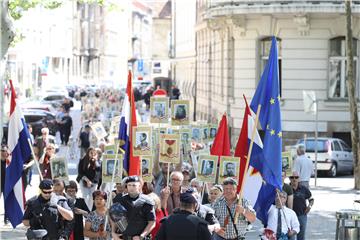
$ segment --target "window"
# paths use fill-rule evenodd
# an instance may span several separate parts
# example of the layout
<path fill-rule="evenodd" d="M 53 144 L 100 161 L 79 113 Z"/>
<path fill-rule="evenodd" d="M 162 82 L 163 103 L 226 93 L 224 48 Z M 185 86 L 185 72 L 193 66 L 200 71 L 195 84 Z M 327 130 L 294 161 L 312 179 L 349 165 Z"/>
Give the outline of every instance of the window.
<path fill-rule="evenodd" d="M 258 81 L 260 81 L 261 76 L 263 72 L 268 61 L 270 51 L 271 47 L 271 37 L 266 37 L 260 40 L 260 69 Z M 276 38 L 277 42 L 278 57 L 279 77 L 279 85 L 280 97 L 282 94 L 282 76 L 281 53 L 281 40 L 280 38 Z"/>
<path fill-rule="evenodd" d="M 339 143 L 337 142 L 339 141 L 334 141 L 333 144 L 334 144 L 333 149 L 333 151 L 341 151 L 341 148 Z"/>
<path fill-rule="evenodd" d="M 338 37 L 330 40 L 330 47 L 329 70 L 329 81 L 328 92 L 329 98 L 347 98 L 348 96 L 347 84 L 346 75 L 346 44 L 345 37 Z M 357 43 L 357 39 L 353 39 L 354 65 L 354 77 L 357 83 L 358 76 L 357 75 L 358 54 Z"/>
<path fill-rule="evenodd" d="M 343 151 L 350 152 L 351 152 L 351 148 L 345 143 L 346 142 L 340 141 L 340 143 L 342 147 Z"/>

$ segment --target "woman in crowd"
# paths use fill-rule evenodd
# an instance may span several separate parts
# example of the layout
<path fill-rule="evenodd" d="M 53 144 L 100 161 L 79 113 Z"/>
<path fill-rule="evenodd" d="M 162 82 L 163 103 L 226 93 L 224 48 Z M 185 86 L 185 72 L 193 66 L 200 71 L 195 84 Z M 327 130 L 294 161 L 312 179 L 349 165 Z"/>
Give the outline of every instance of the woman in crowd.
<path fill-rule="evenodd" d="M 51 143 L 48 143 L 45 149 L 45 154 L 39 159 L 40 169 L 43 179 L 52 179 L 51 169 L 50 164 L 51 158 L 52 160 L 55 156 L 55 145 Z"/>
<path fill-rule="evenodd" d="M 93 199 L 91 195 L 95 190 L 98 184 L 101 173 L 101 167 L 97 157 L 97 152 L 93 147 L 89 147 L 84 157 L 80 161 L 78 167 L 78 172 L 77 181 L 79 182 L 82 194 L 85 201 L 89 209 L 93 209 Z"/>
<path fill-rule="evenodd" d="M 107 211 L 106 204 L 107 198 L 107 194 L 104 192 L 100 190 L 96 190 L 92 195 L 93 196 L 93 200 L 95 204 L 95 210 L 89 213 L 89 214 L 85 222 L 84 235 L 84 236 L 89 238 L 89 240 L 104 240 L 111 239 L 110 236 L 110 226 L 109 222 L 105 230 L 105 220 Z"/>
<path fill-rule="evenodd" d="M 156 225 L 154 229 L 151 232 L 151 236 L 152 234 L 153 239 L 155 239 L 155 237 L 161 225 L 160 221 L 165 217 L 168 216 L 168 213 L 166 209 L 162 208 L 161 207 L 161 202 L 159 197 L 154 193 L 151 193 L 147 195 L 155 202 Z"/>
<path fill-rule="evenodd" d="M 209 200 L 209 204 L 207 204 L 211 206 L 220 196 L 221 198 L 222 192 L 223 194 L 223 189 L 221 185 L 214 185 L 214 186 L 210 188 L 210 192 L 208 200 Z"/>

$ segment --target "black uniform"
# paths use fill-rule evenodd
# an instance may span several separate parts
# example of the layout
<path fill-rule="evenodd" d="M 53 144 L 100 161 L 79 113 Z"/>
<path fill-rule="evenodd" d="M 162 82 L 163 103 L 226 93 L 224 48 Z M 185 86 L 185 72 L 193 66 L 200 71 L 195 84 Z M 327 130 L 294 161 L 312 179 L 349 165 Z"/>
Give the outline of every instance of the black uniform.
<path fill-rule="evenodd" d="M 127 209 L 127 216 L 128 226 L 122 234 L 124 235 L 123 239 L 127 240 L 128 239 L 132 239 L 133 236 L 139 236 L 143 231 L 147 225 L 149 221 L 155 221 L 154 201 L 147 196 L 143 194 L 139 194 L 137 198 L 133 198 L 126 194 L 119 198 L 115 198 L 113 202 L 115 203 L 118 202 Z"/>
<path fill-rule="evenodd" d="M 155 240 L 211 240 L 211 235 L 208 229 L 208 224 L 206 221 L 190 212 L 183 210 L 179 210 L 179 211 L 162 220 L 162 223 Z"/>
<path fill-rule="evenodd" d="M 26 208 L 23 219 L 25 220 L 29 220 L 30 224 L 30 228 L 33 230 L 42 229 L 46 229 L 48 233 L 45 239 L 52 240 L 57 240 L 61 237 L 67 240 L 70 235 L 71 231 L 71 222 L 65 220 L 58 211 L 56 206 L 52 206 L 50 203 L 50 200 L 45 200 L 41 195 L 33 197 L 26 202 Z M 71 210 L 69 206 L 65 197 L 59 196 L 51 196 L 59 198 L 56 203 L 66 209 Z"/>

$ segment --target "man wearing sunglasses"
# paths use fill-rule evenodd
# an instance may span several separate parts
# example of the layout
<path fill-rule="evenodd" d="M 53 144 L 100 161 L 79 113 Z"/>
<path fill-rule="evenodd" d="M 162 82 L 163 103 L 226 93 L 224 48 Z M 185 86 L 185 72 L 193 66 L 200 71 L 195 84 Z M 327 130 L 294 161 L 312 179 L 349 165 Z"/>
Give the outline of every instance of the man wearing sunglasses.
<path fill-rule="evenodd" d="M 65 197 L 57 196 L 53 193 L 53 184 L 52 180 L 48 179 L 43 179 L 40 183 L 39 187 L 41 191 L 40 195 L 34 197 L 30 199 L 26 202 L 26 207 L 23 219 L 23 224 L 31 229 L 31 230 L 44 229 L 47 231 L 47 235 L 45 239 L 68 239 L 70 232 L 66 230 L 68 230 L 69 221 L 73 220 L 73 213 L 68 205 Z"/>
<path fill-rule="evenodd" d="M 291 182 L 290 184 L 293 190 L 293 209 L 295 212 L 298 218 L 299 224 L 300 222 L 300 231 L 297 236 L 297 240 L 304 240 L 305 238 L 305 234 L 307 222 L 307 215 L 309 212 L 311 208 L 314 203 L 314 199 L 311 198 L 311 193 L 309 189 L 299 184 L 299 173 L 297 172 L 293 172 L 292 176 L 289 177 Z"/>

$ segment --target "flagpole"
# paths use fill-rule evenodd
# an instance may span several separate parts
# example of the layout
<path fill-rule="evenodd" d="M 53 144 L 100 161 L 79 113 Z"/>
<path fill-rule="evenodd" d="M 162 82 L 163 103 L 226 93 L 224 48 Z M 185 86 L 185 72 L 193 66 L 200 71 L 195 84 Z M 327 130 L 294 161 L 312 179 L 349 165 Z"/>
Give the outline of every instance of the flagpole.
<path fill-rule="evenodd" d="M 33 162 L 34 161 L 38 171 L 40 177 L 40 181 L 44 180 L 43 179 L 43 178 L 40 168 L 38 160 L 36 158 L 31 142 L 29 138 L 28 139 L 28 143 L 31 150 L 31 154 L 33 158 Z"/>
<path fill-rule="evenodd" d="M 288 225 L 285 213 L 284 206 L 282 204 L 280 196 L 279 191 L 276 191 L 276 194 L 280 204 L 281 204 L 281 210 L 283 213 L 286 225 L 288 230 L 292 230 L 288 227 L 290 226 Z"/>
<path fill-rule="evenodd" d="M 261 107 L 260 103 L 258 106 L 258 107 L 254 126 L 252 130 L 251 141 L 250 143 L 246 161 L 245 169 L 242 182 L 241 185 L 240 192 L 239 196 L 238 203 L 239 204 L 243 196 L 243 190 L 244 184 L 246 181 L 249 164 L 254 141 L 255 136 L 257 128 L 257 124 L 258 124 Z M 235 215 L 235 224 L 238 220 L 239 215 L 237 212 Z"/>
<path fill-rule="evenodd" d="M 118 159 L 119 145 L 115 140 L 115 159 L 114 168 L 112 173 L 112 177 L 110 185 L 110 192 L 109 192 L 106 206 L 109 211 L 111 201 L 112 199 L 111 195 L 112 189 L 114 183 L 115 175 L 117 167 Z M 108 219 L 108 215 L 107 213 L 105 220 L 105 228 L 104 226 L 105 232 L 109 220 Z M 121 177 L 122 179 L 122 173 L 119 173 Z"/>

